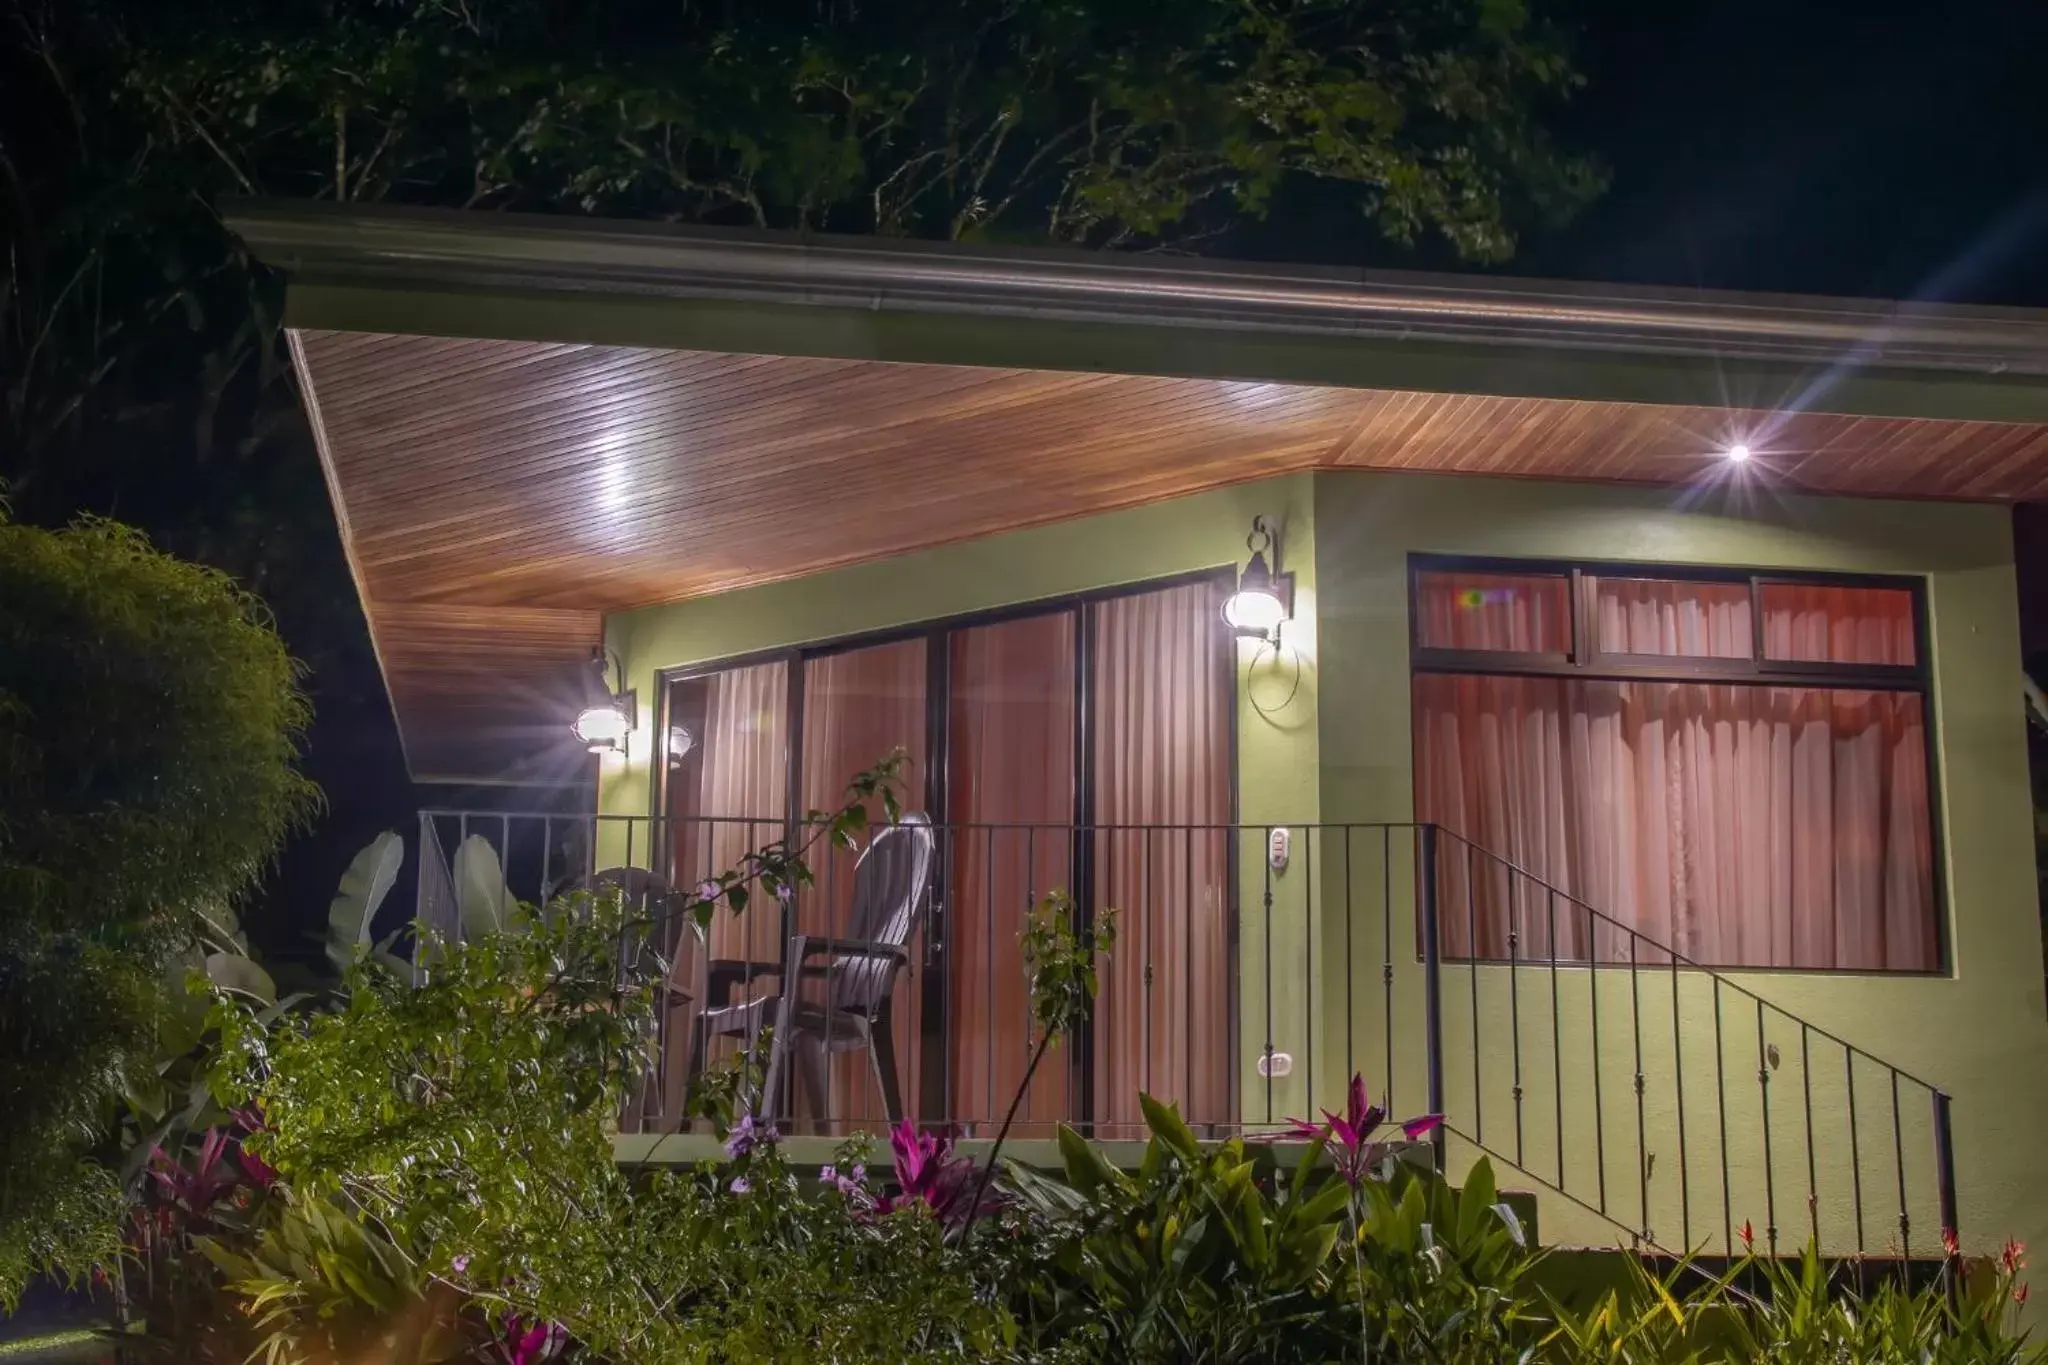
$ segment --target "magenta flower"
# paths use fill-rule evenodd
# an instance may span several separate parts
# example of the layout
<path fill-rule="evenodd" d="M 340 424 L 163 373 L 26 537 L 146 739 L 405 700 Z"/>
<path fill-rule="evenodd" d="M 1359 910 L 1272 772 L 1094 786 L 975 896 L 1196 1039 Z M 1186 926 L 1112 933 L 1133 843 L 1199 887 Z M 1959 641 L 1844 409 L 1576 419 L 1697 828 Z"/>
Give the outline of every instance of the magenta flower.
<path fill-rule="evenodd" d="M 514 1314 L 506 1313 L 501 1322 L 502 1339 L 493 1343 L 496 1356 L 501 1365 L 537 1365 L 555 1356 L 568 1339 L 565 1330 L 555 1323 L 527 1323 Z"/>
<path fill-rule="evenodd" d="M 878 1201 L 877 1210 L 884 1214 L 922 1204 L 950 1228 L 967 1223 L 991 1201 L 985 1196 L 979 1208 L 972 1207 L 977 1170 L 972 1160 L 952 1155 L 953 1139 L 949 1133 L 921 1131 L 907 1118 L 890 1131 L 898 1193 Z"/>
<path fill-rule="evenodd" d="M 1384 1109 L 1370 1104 L 1363 1076 L 1355 1074 L 1348 1089 L 1345 1113 L 1340 1115 L 1324 1110 L 1325 1124 L 1318 1125 L 1299 1119 L 1290 1119 L 1292 1136 L 1306 1140 L 1323 1139 L 1333 1155 L 1333 1161 L 1341 1177 L 1354 1186 L 1364 1179 L 1386 1150 L 1387 1141 L 1373 1141 L 1373 1135 L 1387 1122 Z M 1444 1122 L 1441 1114 L 1426 1114 L 1397 1123 L 1404 1139 L 1413 1142 L 1436 1131 Z"/>

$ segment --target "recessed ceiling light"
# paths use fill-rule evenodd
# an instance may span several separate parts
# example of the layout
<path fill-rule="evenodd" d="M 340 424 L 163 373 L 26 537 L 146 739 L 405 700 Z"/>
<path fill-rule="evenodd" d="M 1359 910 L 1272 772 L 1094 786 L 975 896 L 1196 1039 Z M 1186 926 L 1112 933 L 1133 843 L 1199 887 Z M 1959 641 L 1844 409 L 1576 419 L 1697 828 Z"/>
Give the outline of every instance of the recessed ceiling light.
<path fill-rule="evenodd" d="M 1747 461 L 1752 453 L 1747 444 L 1737 443 L 1728 447 L 1725 453 L 1727 459 L 1736 463 L 1742 463 Z"/>

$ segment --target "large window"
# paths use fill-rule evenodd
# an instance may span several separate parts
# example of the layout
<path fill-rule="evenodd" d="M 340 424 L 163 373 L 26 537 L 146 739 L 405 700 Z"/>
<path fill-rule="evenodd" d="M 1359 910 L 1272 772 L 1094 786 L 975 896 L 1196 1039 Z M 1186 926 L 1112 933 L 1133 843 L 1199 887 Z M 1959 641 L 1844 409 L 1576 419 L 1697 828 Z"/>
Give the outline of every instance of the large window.
<path fill-rule="evenodd" d="M 1088 1029 L 1059 1065 L 1041 1066 L 1018 1117 L 1022 1130 L 1047 1135 L 1055 1122 L 1080 1120 L 1134 1129 L 1139 1088 L 1175 1102 L 1196 1122 L 1226 1122 L 1234 1115 L 1233 982 L 1228 822 L 1232 819 L 1232 652 L 1220 611 L 1229 578 L 1212 574 L 671 673 L 663 682 L 663 729 L 670 745 L 659 807 L 670 817 L 672 877 L 698 881 L 809 810 L 836 806 L 847 780 L 899 744 L 909 752 L 905 803 L 939 825 L 934 903 L 892 1001 L 903 1095 L 924 1119 L 995 1124 L 1030 1059 L 1030 1017 L 1017 935 L 1033 898 L 1063 888 L 1088 907 L 1116 906 L 1123 949 L 1110 960 Z M 709 946 L 712 958 L 774 963 L 786 932 L 844 933 L 854 868 L 838 856 L 785 913 L 717 917 Z M 866 1059 L 845 1055 L 831 1067 L 828 1123 L 877 1113 Z"/>
<path fill-rule="evenodd" d="M 1417 813 L 1484 851 L 1479 862 L 1518 867 L 1614 922 L 1705 966 L 1931 972 L 1941 966 L 1928 737 L 1928 678 L 1918 583 L 1736 571 L 1417 559 L 1411 568 Z M 1542 958 L 1628 961 L 1628 937 L 1594 916 L 1560 911 L 1552 899 L 1454 865 L 1440 944 L 1445 955 L 1479 959 Z"/>

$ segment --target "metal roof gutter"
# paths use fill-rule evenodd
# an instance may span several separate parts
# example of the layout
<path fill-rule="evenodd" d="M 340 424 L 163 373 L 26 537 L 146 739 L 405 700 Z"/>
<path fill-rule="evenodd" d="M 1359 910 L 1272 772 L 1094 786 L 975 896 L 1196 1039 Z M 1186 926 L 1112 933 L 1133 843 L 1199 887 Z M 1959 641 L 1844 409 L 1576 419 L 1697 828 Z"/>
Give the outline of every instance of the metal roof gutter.
<path fill-rule="evenodd" d="M 226 221 L 265 263 L 308 281 L 739 301 L 893 312 L 1041 319 L 1305 336 L 1418 340 L 1513 348 L 1571 348 L 1610 352 L 2013 376 L 2048 376 L 2048 311 L 1772 295 L 1660 290 L 1488 277 L 1261 266 L 1149 256 L 992 249 L 899 240 L 738 232 L 643 223 L 470 212 L 249 201 L 230 206 Z"/>

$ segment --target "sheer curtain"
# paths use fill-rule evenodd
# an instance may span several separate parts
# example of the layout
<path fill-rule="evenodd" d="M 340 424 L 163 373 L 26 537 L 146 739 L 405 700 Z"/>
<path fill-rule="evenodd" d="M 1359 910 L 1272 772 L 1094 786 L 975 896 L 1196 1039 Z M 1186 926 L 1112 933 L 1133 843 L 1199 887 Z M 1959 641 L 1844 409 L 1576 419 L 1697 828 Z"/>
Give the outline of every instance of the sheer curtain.
<path fill-rule="evenodd" d="M 948 899 L 947 1062 L 951 1115 L 992 1132 L 1021 1081 L 1031 1047 L 1030 1013 L 1018 940 L 1030 908 L 1051 889 L 1071 890 L 1075 725 L 1074 613 L 1061 612 L 954 632 L 950 640 L 951 691 L 948 720 L 951 881 Z M 1048 1055 L 1018 1112 L 1018 1134 L 1049 1137 L 1055 1123 L 1074 1117 L 1067 1052 Z"/>
<path fill-rule="evenodd" d="M 780 660 L 730 669 L 672 685 L 669 724 L 690 734 L 690 748 L 670 770 L 665 790 L 672 851 L 671 883 L 686 888 L 735 866 L 746 853 L 783 837 L 787 792 L 787 665 Z M 710 922 L 707 943 L 686 942 L 674 955 L 675 986 L 688 992 L 697 951 L 716 958 L 775 963 L 781 958 L 781 921 L 775 906 L 757 901 L 739 916 L 721 909 Z M 685 1029 L 670 1029 L 670 1101 L 678 1103 L 687 1060 L 681 1053 Z M 765 977 L 735 991 L 732 1002 L 773 992 L 774 979 Z M 708 1055 L 714 1061 L 732 1051 L 730 1040 L 715 1040 Z"/>
<path fill-rule="evenodd" d="M 1710 966 L 1930 970 L 1938 966 L 1924 707 L 1917 692 L 1422 673 L 1414 679 L 1418 812 L 1656 941 Z M 1603 651 L 1639 655 L 1750 656 L 1754 639 L 1747 588 L 1609 580 L 1596 584 L 1596 631 Z M 1908 593 L 1805 587 L 1763 590 L 1765 656 L 1873 663 L 1911 663 L 1913 636 Z M 1544 956 L 1552 926 L 1540 897 L 1510 896 L 1501 877 L 1467 875 L 1453 843 L 1443 904 L 1446 953 L 1507 958 L 1510 920 L 1519 920 L 1521 956 Z M 1625 935 L 1599 931 L 1561 905 L 1554 929 L 1559 957 L 1627 960 Z"/>
<path fill-rule="evenodd" d="M 805 664 L 800 800 L 806 809 L 833 811 L 843 803 L 847 782 L 899 746 L 908 752 L 900 790 L 906 811 L 922 810 L 925 787 L 927 647 L 922 637 L 815 657 Z M 799 1087 L 795 1113 L 830 1132 L 880 1131 L 885 1111 L 865 1056 L 856 1052 L 840 1054 L 829 1062 L 828 1114 L 810 1115 Z M 797 932 L 845 936 L 851 934 L 850 912 L 855 876 L 855 855 L 820 844 L 810 858 L 817 884 L 796 898 Z M 896 980 L 892 1000 L 892 1021 L 899 1090 L 906 1107 L 914 1114 L 922 1077 L 920 1047 L 923 930 L 913 936 L 910 964 Z M 822 991 L 822 982 L 805 988 L 808 999 Z M 870 814 L 878 820 L 884 815 L 876 803 Z"/>
<path fill-rule="evenodd" d="M 1177 1104 L 1192 1123 L 1226 1123 L 1233 1118 L 1230 1094 L 1232 1072 L 1229 847 L 1231 780 L 1229 743 L 1232 691 L 1219 623 L 1223 587 L 1199 583 L 1104 601 L 1094 609 L 1094 774 L 1097 836 L 1097 904 L 1118 910 L 1118 942 L 1103 972 L 1095 1017 L 1095 1117 L 1112 1135 L 1140 1130 L 1139 1092 Z"/>

